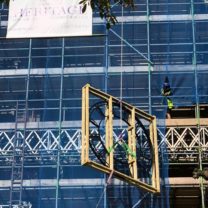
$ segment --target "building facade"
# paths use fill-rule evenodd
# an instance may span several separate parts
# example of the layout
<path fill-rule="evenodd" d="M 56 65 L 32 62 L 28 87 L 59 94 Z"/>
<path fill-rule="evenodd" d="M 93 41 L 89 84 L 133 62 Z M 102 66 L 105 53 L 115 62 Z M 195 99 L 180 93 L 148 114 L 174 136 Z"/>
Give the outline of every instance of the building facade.
<path fill-rule="evenodd" d="M 41 207 L 60 208 L 129 207 L 203 207 L 207 206 L 207 183 L 201 179 L 192 179 L 192 173 L 195 168 L 202 169 L 207 166 L 208 158 L 208 87 L 207 83 L 208 77 L 208 3 L 204 0 L 157 0 L 137 1 L 133 10 L 114 5 L 112 9 L 119 22 L 109 30 L 105 30 L 105 24 L 95 11 L 93 15 L 93 35 L 89 37 L 79 37 L 24 39 L 6 39 L 6 33 L 8 17 L 8 8 L 5 4 L 1 4 L 0 15 L 0 167 L 0 207 L 13 207 L 20 204 L 24 207 L 43 208 Z M 157 117 L 161 166 L 160 164 L 162 195 L 154 196 L 117 181 L 105 187 L 106 176 L 100 172 L 80 165 L 81 137 L 81 109 L 82 87 L 88 83 L 94 87 L 99 89 L 127 102 Z M 167 103 L 160 91 L 167 76 L 172 90 L 171 99 L 174 105 L 170 118 L 166 120 Z"/>

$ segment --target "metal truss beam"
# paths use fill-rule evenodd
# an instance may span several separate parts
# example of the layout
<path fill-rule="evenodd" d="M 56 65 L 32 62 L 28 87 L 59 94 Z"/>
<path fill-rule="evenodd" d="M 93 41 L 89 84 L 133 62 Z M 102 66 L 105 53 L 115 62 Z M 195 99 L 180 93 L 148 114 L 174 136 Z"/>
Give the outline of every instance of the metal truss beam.
<path fill-rule="evenodd" d="M 158 130 L 159 139 L 159 151 L 162 151 L 168 154 L 169 163 L 174 163 L 178 162 L 189 163 L 197 162 L 198 155 L 199 151 L 199 147 L 201 147 L 202 155 L 203 162 L 208 162 L 208 126 L 200 127 L 199 132 L 197 127 L 185 127 L 168 127 L 165 132 Z M 39 164 L 43 163 L 47 165 L 48 164 L 55 164 L 58 148 L 58 142 L 59 136 L 58 129 L 26 129 L 25 148 L 25 164 L 33 164 L 35 160 Z M 61 130 L 60 140 L 60 150 L 62 159 L 61 161 L 62 165 L 66 165 L 80 161 L 81 141 L 81 129 L 74 129 L 66 128 Z M 15 133 L 14 130 L 0 130 L 0 165 L 11 165 L 12 159 L 12 154 L 15 137 Z M 23 131 L 18 129 L 17 133 L 20 137 L 24 137 Z M 119 136 L 115 131 L 113 136 Z M 139 130 L 141 135 L 143 130 Z"/>

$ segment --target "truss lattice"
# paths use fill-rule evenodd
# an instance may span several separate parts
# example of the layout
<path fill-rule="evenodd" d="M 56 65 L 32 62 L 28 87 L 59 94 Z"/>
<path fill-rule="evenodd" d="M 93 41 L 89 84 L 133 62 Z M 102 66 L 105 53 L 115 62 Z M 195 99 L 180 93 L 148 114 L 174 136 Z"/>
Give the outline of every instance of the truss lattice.
<path fill-rule="evenodd" d="M 208 162 L 208 126 L 205 127 L 200 127 L 199 132 L 197 127 L 171 127 L 167 128 L 165 133 L 159 130 L 159 149 L 167 152 L 169 158 L 169 162 L 196 162 L 199 149 L 202 151 L 203 162 Z M 50 129 L 52 130 L 44 129 L 39 130 L 37 129 L 27 129 L 26 133 L 25 144 L 25 164 L 30 163 L 42 164 L 43 162 L 46 164 L 55 164 L 58 147 L 58 129 Z M 80 162 L 81 138 L 81 129 L 63 129 L 61 132 L 61 141 L 60 148 L 62 159 L 61 161 L 63 165 Z M 11 165 L 12 159 L 12 153 L 14 144 L 15 132 L 10 130 L 0 130 L 0 163 L 3 165 Z M 24 137 L 23 131 L 18 129 L 17 133 L 19 137 Z M 114 132 L 115 137 L 117 132 Z M 142 131 L 139 132 L 142 134 Z"/>

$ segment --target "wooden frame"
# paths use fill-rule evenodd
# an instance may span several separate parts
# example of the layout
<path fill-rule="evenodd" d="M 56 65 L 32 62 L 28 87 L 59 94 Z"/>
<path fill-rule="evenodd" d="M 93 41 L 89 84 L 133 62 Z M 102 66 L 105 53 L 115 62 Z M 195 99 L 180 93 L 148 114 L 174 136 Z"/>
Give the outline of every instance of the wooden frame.
<path fill-rule="evenodd" d="M 156 120 L 155 116 L 150 115 L 143 111 L 136 108 L 125 102 L 121 102 L 124 107 L 130 112 L 128 123 L 130 124 L 128 127 L 128 145 L 130 149 L 134 152 L 136 152 L 136 146 L 135 123 L 135 115 L 149 122 L 149 132 L 151 143 L 153 147 L 153 157 L 151 185 L 145 183 L 138 178 L 138 170 L 136 161 L 136 157 L 130 154 L 128 155 L 128 159 L 129 169 L 131 173 L 131 177 L 114 169 L 114 160 L 113 162 L 114 155 L 114 151 L 110 151 L 106 159 L 109 165 L 107 166 L 100 164 L 90 160 L 89 155 L 89 129 L 90 125 L 89 116 L 89 108 L 90 110 L 89 101 L 90 95 L 97 97 L 108 103 L 108 104 L 105 110 L 106 117 L 105 122 L 105 144 L 107 149 L 113 146 L 113 114 L 112 112 L 113 104 L 120 102 L 117 98 L 113 97 L 110 95 L 96 89 L 87 84 L 82 89 L 82 143 L 81 160 L 81 164 L 84 165 L 89 166 L 105 173 L 110 174 L 113 172 L 114 177 L 122 180 L 132 185 L 134 185 L 146 191 L 153 193 L 160 193 L 159 163 L 158 158 L 157 132 L 156 125 Z"/>

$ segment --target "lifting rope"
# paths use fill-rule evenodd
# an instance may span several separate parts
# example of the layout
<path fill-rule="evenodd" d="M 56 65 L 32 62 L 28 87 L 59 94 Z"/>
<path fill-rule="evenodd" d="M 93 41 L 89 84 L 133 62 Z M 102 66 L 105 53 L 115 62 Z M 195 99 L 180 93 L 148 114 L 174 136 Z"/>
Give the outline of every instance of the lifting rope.
<path fill-rule="evenodd" d="M 111 183 L 111 179 L 114 171 L 112 170 L 104 186 L 104 188 L 103 192 L 102 192 L 98 202 L 96 206 L 96 208 L 98 208 L 101 201 L 107 189 L 107 186 Z"/>
<path fill-rule="evenodd" d="M 121 13 L 122 18 L 121 25 L 121 45 L 120 50 L 121 48 L 120 59 L 120 68 L 121 66 L 120 73 L 120 102 L 121 100 L 120 105 L 120 127 L 122 130 L 122 107 L 123 91 L 123 35 L 124 37 L 123 30 L 124 30 L 123 27 L 123 7 L 122 7 L 121 11 L 122 15 Z"/>
<path fill-rule="evenodd" d="M 144 199 L 146 198 L 149 193 L 145 193 L 147 194 L 144 194 L 142 198 L 134 204 L 132 208 L 136 208 L 138 206 L 139 207 L 143 200 Z"/>

